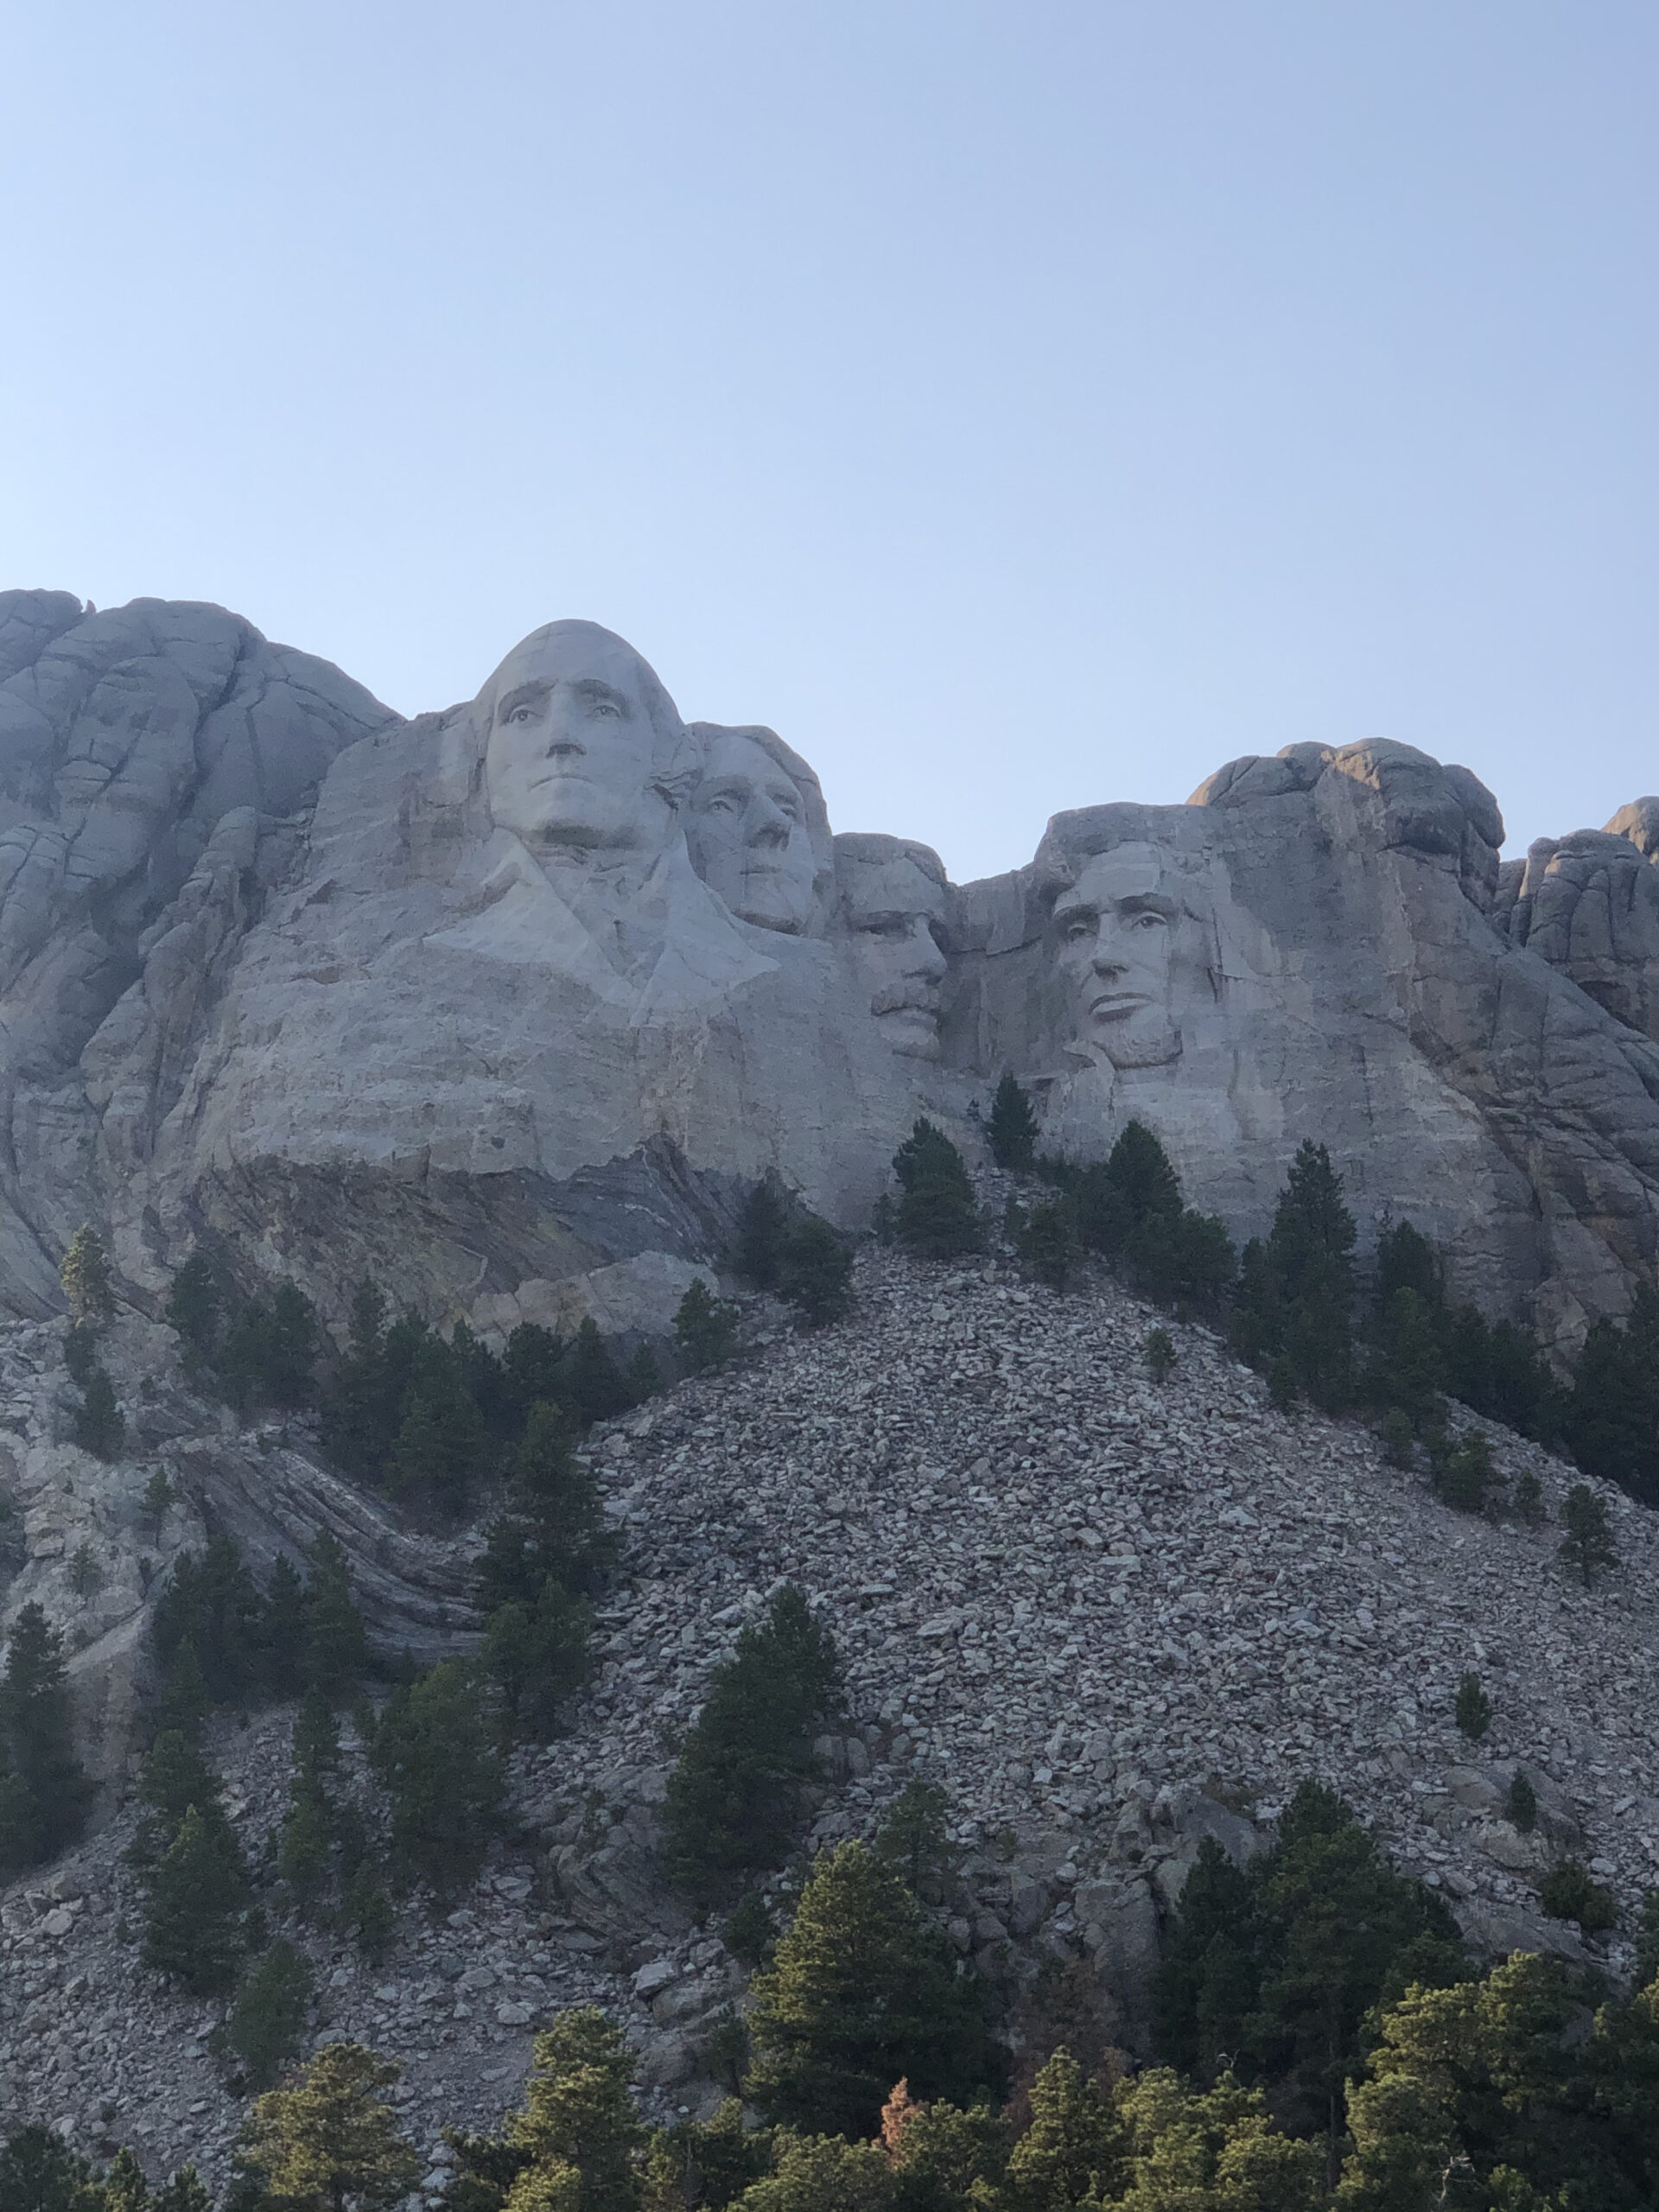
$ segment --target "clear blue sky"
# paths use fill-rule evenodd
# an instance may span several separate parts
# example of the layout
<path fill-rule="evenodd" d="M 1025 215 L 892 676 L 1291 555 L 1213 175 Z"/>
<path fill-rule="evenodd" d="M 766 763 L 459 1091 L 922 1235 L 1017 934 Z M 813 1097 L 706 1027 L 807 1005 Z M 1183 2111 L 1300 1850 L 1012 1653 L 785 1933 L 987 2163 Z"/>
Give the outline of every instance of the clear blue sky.
<path fill-rule="evenodd" d="M 105 605 L 143 593 L 220 601 L 277 638 L 330 657 L 406 712 L 469 696 L 518 635 L 556 614 L 590 615 L 635 641 L 690 716 L 771 722 L 820 768 L 836 825 L 926 837 L 960 880 L 1025 860 L 1052 810 L 1107 799 L 1175 800 L 1236 753 L 1384 734 L 1468 763 L 1498 791 L 1515 851 L 1659 786 L 1659 12 L 1649 0 L 490 0 L 10 5 L 1 34 L 0 582 L 68 588 Z"/>

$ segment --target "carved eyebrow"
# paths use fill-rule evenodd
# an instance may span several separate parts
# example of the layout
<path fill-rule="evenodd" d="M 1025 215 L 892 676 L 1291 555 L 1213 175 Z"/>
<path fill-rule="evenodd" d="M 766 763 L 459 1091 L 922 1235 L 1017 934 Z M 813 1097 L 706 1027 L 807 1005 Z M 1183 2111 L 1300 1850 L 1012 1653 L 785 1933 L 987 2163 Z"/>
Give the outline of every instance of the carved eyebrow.
<path fill-rule="evenodd" d="M 614 705 L 625 717 L 632 718 L 632 705 L 626 694 L 599 678 L 581 678 L 573 687 L 581 698 L 590 702 L 604 702 Z"/>
<path fill-rule="evenodd" d="M 518 685 L 499 700 L 497 708 L 497 720 L 504 720 L 520 705 L 544 703 L 550 692 L 550 685 L 544 681 L 534 680 Z"/>

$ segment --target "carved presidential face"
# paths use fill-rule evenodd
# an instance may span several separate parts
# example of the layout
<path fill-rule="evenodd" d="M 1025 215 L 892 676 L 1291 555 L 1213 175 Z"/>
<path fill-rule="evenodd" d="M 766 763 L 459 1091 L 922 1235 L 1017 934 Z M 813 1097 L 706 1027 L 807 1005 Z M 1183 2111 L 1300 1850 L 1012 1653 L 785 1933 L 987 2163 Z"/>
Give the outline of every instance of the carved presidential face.
<path fill-rule="evenodd" d="M 910 1057 L 932 1059 L 938 1055 L 942 983 L 948 964 L 934 933 L 944 913 L 944 885 L 902 850 L 881 858 L 855 858 L 838 850 L 837 868 L 842 887 L 842 916 L 854 963 L 868 995 L 870 1010 L 892 1051 Z"/>
<path fill-rule="evenodd" d="M 1058 961 L 1072 989 L 1078 1042 L 1119 1069 L 1163 1065 L 1180 1056 L 1183 1039 L 1170 1007 L 1176 937 L 1182 912 L 1154 847 L 1129 843 L 1090 859 L 1072 886 L 1057 899 L 1053 915 Z"/>
<path fill-rule="evenodd" d="M 805 929 L 811 912 L 817 862 L 810 832 L 805 800 L 794 780 L 757 739 L 736 730 L 724 730 L 710 736 L 704 772 L 691 797 L 686 826 L 690 856 L 699 874 L 740 918 L 760 926 L 797 935 Z"/>
<path fill-rule="evenodd" d="M 498 670 L 486 751 L 487 794 L 493 819 L 535 849 L 655 849 L 665 842 L 673 810 L 652 780 L 658 745 L 645 666 L 626 644 L 588 623 L 558 624 L 524 642 Z"/>

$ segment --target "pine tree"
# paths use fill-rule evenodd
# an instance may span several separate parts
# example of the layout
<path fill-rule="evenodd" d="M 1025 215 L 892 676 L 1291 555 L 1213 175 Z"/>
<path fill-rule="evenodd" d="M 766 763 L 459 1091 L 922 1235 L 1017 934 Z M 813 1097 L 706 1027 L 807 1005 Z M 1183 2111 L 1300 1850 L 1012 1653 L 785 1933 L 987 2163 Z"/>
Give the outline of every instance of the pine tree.
<path fill-rule="evenodd" d="M 1443 1323 L 1418 1292 L 1408 1287 L 1395 1289 L 1383 1312 L 1370 1386 L 1375 1400 L 1403 1411 L 1417 1424 L 1432 1414 L 1446 1375 L 1442 1347 Z"/>
<path fill-rule="evenodd" d="M 1033 1168 L 1039 1128 L 1027 1093 L 1010 1071 L 1004 1073 L 996 1087 L 987 1126 L 987 1135 L 994 1159 L 999 1167 L 1011 1173 L 1027 1173 Z"/>
<path fill-rule="evenodd" d="M 73 1724 L 60 1637 L 33 1600 L 20 1609 L 8 1643 L 3 1675 L 0 1675 L 0 1743 L 3 1743 L 6 1766 L 16 1784 L 15 1803 L 22 1815 L 21 1865 L 35 1864 L 56 1855 L 82 1834 L 93 1789 L 75 1753 Z"/>
<path fill-rule="evenodd" d="M 517 1599 L 497 1607 L 486 1617 L 484 1664 L 500 1694 L 509 1725 L 540 1736 L 551 1733 L 561 1703 L 585 1680 L 591 1669 L 590 1643 L 592 1609 L 584 1599 L 572 1595 L 554 1578 L 548 1577 L 533 1605 Z"/>
<path fill-rule="evenodd" d="M 580 1325 L 569 1359 L 565 1395 L 571 1414 L 584 1425 L 613 1417 L 626 1408 L 630 1401 L 622 1375 L 593 1317 L 588 1316 Z"/>
<path fill-rule="evenodd" d="M 641 1404 L 661 1391 L 663 1381 L 660 1367 L 652 1345 L 642 1341 L 631 1357 L 624 1373 L 630 1404 Z"/>
<path fill-rule="evenodd" d="M 1342 1201 L 1343 1186 L 1325 1146 L 1304 1141 L 1289 1171 L 1286 1189 L 1279 1201 L 1268 1246 L 1283 1305 L 1283 1350 L 1295 1370 L 1298 1382 L 1316 1405 L 1327 1411 L 1339 1409 L 1351 1395 L 1354 1219 Z"/>
<path fill-rule="evenodd" d="M 217 1275 L 205 1255 L 198 1253 L 187 1261 L 174 1276 L 164 1310 L 165 1319 L 180 1337 L 181 1357 L 187 1374 L 195 1375 L 212 1364 L 219 1343 L 226 1301 Z"/>
<path fill-rule="evenodd" d="M 581 2177 L 580 2196 L 571 2200 L 581 2212 L 640 2212 L 643 2202 L 639 2160 L 645 2136 L 627 2088 L 635 2060 L 619 2028 L 594 2007 L 565 2011 L 536 2039 L 532 2069 L 521 2108 L 508 2120 L 507 2141 L 527 2162 L 531 2177 L 572 2170 Z M 513 2203 L 541 2202 L 519 2183 L 513 2190 Z"/>
<path fill-rule="evenodd" d="M 1068 1209 L 1057 1201 L 1048 1201 L 1033 1206 L 1022 1222 L 1014 1241 L 1020 1262 L 1031 1276 L 1058 1293 L 1065 1290 L 1078 1258 L 1077 1241 Z"/>
<path fill-rule="evenodd" d="M 1466 1671 L 1460 1678 L 1455 1701 L 1455 1718 L 1461 1734 L 1477 1743 L 1484 1737 L 1490 1726 L 1492 1710 L 1491 1701 L 1476 1674 Z"/>
<path fill-rule="evenodd" d="M 158 1725 L 162 1731 L 178 1730 L 195 1741 L 213 1701 L 193 1645 L 188 1640 L 178 1646 L 168 1667 L 156 1714 Z"/>
<path fill-rule="evenodd" d="M 1430 1454 L 1434 1462 L 1434 1487 L 1442 1502 L 1460 1511 L 1483 1512 L 1497 1477 L 1489 1441 L 1482 1433 L 1471 1429 L 1448 1447 Z"/>
<path fill-rule="evenodd" d="M 205 1808 L 191 1804 L 150 1875 L 145 1900 L 143 1955 L 146 1965 L 176 1979 L 192 1995 L 219 1994 L 231 1987 L 247 1943 L 251 1886 L 240 1847 L 216 1802 Z"/>
<path fill-rule="evenodd" d="M 1176 1346 L 1168 1332 L 1161 1327 L 1155 1327 L 1147 1333 L 1145 1351 L 1149 1375 L 1155 1383 L 1163 1383 L 1177 1363 Z"/>
<path fill-rule="evenodd" d="M 366 1674 L 369 1655 L 364 1621 L 353 1599 L 349 1560 L 339 1540 L 325 1527 L 314 1540 L 310 1554 L 311 1577 L 306 1591 L 302 1672 L 306 1685 L 338 1702 Z"/>
<path fill-rule="evenodd" d="M 270 1946 L 250 1971 L 238 1990 L 225 2032 L 226 2045 L 241 2059 L 247 2081 L 257 2088 L 270 2088 L 285 2063 L 298 2056 L 314 1995 L 314 1979 L 307 1961 L 290 1943 L 279 1940 Z"/>
<path fill-rule="evenodd" d="M 1626 1323 L 1599 1320 L 1591 1326 L 1562 1413 L 1567 1441 L 1579 1466 L 1585 1471 L 1616 1482 L 1646 1504 L 1659 1503 L 1659 1290 L 1639 1285 Z"/>
<path fill-rule="evenodd" d="M 1580 1573 L 1586 1587 L 1590 1586 L 1595 1571 L 1618 1564 L 1618 1553 L 1612 1540 L 1607 1504 L 1586 1484 L 1573 1485 L 1560 1511 L 1565 1535 L 1559 1553 L 1570 1567 Z"/>
<path fill-rule="evenodd" d="M 75 1320 L 66 1328 L 64 1340 L 64 1363 L 71 1381 L 84 1389 L 99 1367 L 97 1357 L 98 1333 L 90 1324 Z"/>
<path fill-rule="evenodd" d="M 946 1259 L 979 1249 L 983 1236 L 967 1169 L 958 1149 L 934 1124 L 919 1117 L 895 1154 L 892 1164 L 901 1190 L 895 1221 L 899 1240 L 924 1257 Z"/>
<path fill-rule="evenodd" d="M 214 1703 L 230 1702 L 244 1697 L 261 1681 L 264 1663 L 264 1606 L 235 1541 L 221 1533 L 210 1538 L 201 1555 L 186 1552 L 178 1559 L 155 1606 L 150 1635 L 158 1657 L 167 1666 L 182 1643 L 189 1642 Z"/>
<path fill-rule="evenodd" d="M 812 1617 L 798 1591 L 787 1585 L 774 1597 L 765 1623 L 742 1630 L 732 1659 L 715 1669 L 701 1714 L 671 1776 L 664 1812 L 665 1853 L 672 1878 L 695 1901 L 711 1905 L 741 1876 L 779 1865 L 795 1832 L 801 1788 L 817 1771 L 811 1745 L 823 1724 L 840 1707 L 839 1664 L 832 1637 Z"/>
<path fill-rule="evenodd" d="M 772 1180 L 769 1177 L 754 1185 L 740 1214 L 734 1255 L 735 1271 L 756 1289 L 769 1290 L 776 1288 L 787 1228 L 787 1213 Z"/>
<path fill-rule="evenodd" d="M 1567 1857 L 1557 1863 L 1540 1887 L 1539 1900 L 1543 1912 L 1553 1917 L 1578 1922 L 1586 1935 L 1595 1936 L 1616 1925 L 1618 1917 L 1618 1903 L 1611 1892 L 1593 1881 L 1586 1868 L 1575 1859 Z"/>
<path fill-rule="evenodd" d="M 397 1926 L 396 1912 L 389 1895 L 367 1862 L 359 1866 L 348 1888 L 344 1910 L 345 1921 L 363 1955 L 372 1961 L 383 1958 L 391 1947 Z"/>
<path fill-rule="evenodd" d="M 1646 1891 L 1639 1914 L 1636 1936 L 1635 1983 L 1638 1989 L 1644 1989 L 1659 1978 L 1659 1886 Z"/>
<path fill-rule="evenodd" d="M 461 1662 L 447 1662 L 392 1697 L 379 1719 L 370 1761 L 391 1800 L 391 1838 L 394 1858 L 404 1871 L 428 1882 L 442 1895 L 474 1878 L 490 1841 L 500 1827 L 506 1781 L 501 1762 L 486 1726 L 472 1670 Z"/>
<path fill-rule="evenodd" d="M 806 1212 L 786 1237 L 779 1258 L 777 1281 L 780 1294 L 810 1325 L 817 1326 L 844 1316 L 851 1304 L 852 1251 L 829 1224 L 814 1213 Z"/>
<path fill-rule="evenodd" d="M 1532 1834 L 1537 1826 L 1538 1807 L 1535 1788 L 1524 1769 L 1517 1767 L 1511 1778 L 1504 1804 L 1504 1816 L 1520 1834 Z"/>
<path fill-rule="evenodd" d="M 110 1376 L 100 1363 L 92 1367 L 84 1390 L 82 1404 L 74 1415 L 72 1440 L 80 1448 L 107 1463 L 120 1459 L 125 1445 L 125 1421 L 118 1406 Z"/>
<path fill-rule="evenodd" d="M 412 2190 L 421 2174 L 421 2161 L 398 2133 L 394 2114 L 374 2094 L 395 2085 L 403 2072 L 398 2063 L 380 2059 L 359 2044 L 327 2044 L 289 2085 L 258 2097 L 242 2131 L 237 2154 L 238 2169 L 291 2212 L 386 2212 Z"/>
<path fill-rule="evenodd" d="M 89 2163 L 71 2150 L 54 2130 L 35 2122 L 20 2127 L 0 2145 L 0 2203 L 10 2212 L 103 2212 L 102 2196 Z"/>
<path fill-rule="evenodd" d="M 675 1313 L 673 1325 L 677 1348 L 688 1370 L 694 1372 L 721 1367 L 731 1357 L 736 1347 L 740 1316 L 735 1305 L 715 1299 L 701 1276 L 695 1278 L 684 1294 Z"/>
<path fill-rule="evenodd" d="M 73 1235 L 60 1268 L 60 1283 L 73 1318 L 82 1325 L 94 1326 L 112 1318 L 115 1308 L 113 1281 L 103 1241 L 90 1224 L 83 1224 Z"/>
<path fill-rule="evenodd" d="M 222 1817 L 221 1783 L 192 1735 L 180 1729 L 164 1729 L 156 1736 L 140 1768 L 137 1793 L 147 1813 L 138 1826 L 129 1854 L 130 1863 L 141 1868 L 155 1866 L 169 1846 L 193 1804 Z"/>
<path fill-rule="evenodd" d="M 509 1511 L 491 1526 L 480 1572 L 480 1609 L 486 1616 L 499 1605 L 518 1599 L 533 1609 L 550 1578 L 575 1595 L 589 1588 L 610 1554 L 595 1477 L 575 1456 L 571 1425 L 556 1404 L 540 1400 L 531 1407 L 522 1438 L 508 1459 Z"/>
<path fill-rule="evenodd" d="M 296 1285 L 285 1281 L 278 1284 L 261 1317 L 258 1380 L 264 1395 L 279 1408 L 296 1408 L 312 1403 L 315 1395 L 315 1371 L 319 1335 L 315 1308 Z"/>
<path fill-rule="evenodd" d="M 750 2024 L 755 2054 L 746 2092 L 769 2119 L 863 2136 L 873 2133 L 892 2082 L 904 2075 L 919 2096 L 950 2096 L 965 2102 L 997 2084 L 1000 2068 L 976 1984 L 960 1967 L 949 1939 L 918 1904 L 894 1872 L 855 1840 L 816 1860 L 771 1971 L 755 1977 Z"/>

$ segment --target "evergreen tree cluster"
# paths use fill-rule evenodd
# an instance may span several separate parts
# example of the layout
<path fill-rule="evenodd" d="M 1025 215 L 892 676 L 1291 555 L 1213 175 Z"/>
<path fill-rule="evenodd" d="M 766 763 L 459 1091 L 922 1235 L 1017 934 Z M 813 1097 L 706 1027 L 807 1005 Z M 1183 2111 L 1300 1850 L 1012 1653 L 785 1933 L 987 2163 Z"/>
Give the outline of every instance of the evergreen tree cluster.
<path fill-rule="evenodd" d="M 665 1855 L 672 1879 L 695 1903 L 706 1910 L 749 1876 L 781 1866 L 796 1836 L 802 1788 L 817 1774 L 813 1740 L 841 1707 L 840 1667 L 833 1640 L 793 1586 L 786 1585 L 773 1597 L 764 1620 L 741 1631 L 732 1657 L 715 1669 L 703 1706 L 671 1772 L 664 1810 Z"/>
<path fill-rule="evenodd" d="M 313 1688 L 336 1702 L 365 1677 L 370 1663 L 365 1631 L 352 1594 L 349 1562 L 337 1539 L 326 1529 L 314 1541 L 305 1578 L 285 1555 L 278 1557 L 261 1590 L 233 1540 L 221 1533 L 210 1538 L 200 1554 L 186 1552 L 175 1564 L 154 1607 L 150 1630 L 153 1647 L 165 1673 L 162 1713 L 177 1726 L 194 1726 L 211 1707 L 291 1697 Z"/>
<path fill-rule="evenodd" d="M 11 1630 L 0 1682 L 0 1878 L 8 1878 L 53 1858 L 79 1839 L 84 1829 L 93 1792 L 76 1753 L 60 1638 L 36 1602 L 22 1607 Z"/>
<path fill-rule="evenodd" d="M 346 1351 L 334 1355 L 308 1301 L 293 1284 L 280 1284 L 266 1297 L 247 1299 L 199 1253 L 174 1276 L 166 1310 L 188 1371 L 243 1411 L 257 1403 L 317 1413 L 326 1450 L 345 1473 L 385 1494 L 454 1517 L 464 1512 L 477 1484 L 495 1476 L 522 1437 L 532 1406 L 551 1401 L 582 1427 L 625 1411 L 660 1388 L 660 1375 L 647 1346 L 623 1366 L 590 1317 L 568 1338 L 531 1323 L 518 1325 L 499 1356 L 461 1322 L 446 1337 L 411 1312 L 392 1318 L 379 1288 L 365 1280 L 353 1295 Z"/>
<path fill-rule="evenodd" d="M 795 1308 L 810 1325 L 820 1325 L 845 1314 L 851 1304 L 852 1251 L 846 1241 L 826 1222 L 767 1178 L 754 1186 L 741 1211 L 733 1258 L 737 1272 L 756 1289 L 773 1292 Z"/>
<path fill-rule="evenodd" d="M 576 1431 L 556 1403 L 545 1399 L 532 1403 L 521 1437 L 508 1455 L 506 1509 L 490 1527 L 479 1572 L 479 1605 L 485 1631 L 484 1666 L 496 1689 L 509 1732 L 550 1733 L 560 1702 L 585 1679 L 589 1668 L 590 1599 L 614 1548 L 604 1530 L 597 1480 L 575 1456 Z"/>

